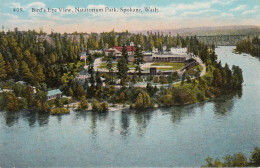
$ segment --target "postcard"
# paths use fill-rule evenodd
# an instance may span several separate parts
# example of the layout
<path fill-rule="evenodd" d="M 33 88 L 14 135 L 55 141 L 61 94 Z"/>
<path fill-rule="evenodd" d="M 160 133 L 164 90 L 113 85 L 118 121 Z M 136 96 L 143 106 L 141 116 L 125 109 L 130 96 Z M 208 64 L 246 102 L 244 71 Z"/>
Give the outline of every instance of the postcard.
<path fill-rule="evenodd" d="M 260 98 L 260 0 L 254 0 L 84 0 L 1 0 L 0 13 L 0 167 L 260 167 L 260 109 L 258 105 Z"/>

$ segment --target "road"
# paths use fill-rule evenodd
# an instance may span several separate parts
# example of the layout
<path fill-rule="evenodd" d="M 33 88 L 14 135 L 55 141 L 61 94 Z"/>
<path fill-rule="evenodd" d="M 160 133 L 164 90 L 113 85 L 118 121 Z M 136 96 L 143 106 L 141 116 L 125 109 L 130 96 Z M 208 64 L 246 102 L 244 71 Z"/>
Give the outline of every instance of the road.
<path fill-rule="evenodd" d="M 194 58 L 199 64 L 200 65 L 202 66 L 202 71 L 200 73 L 200 77 L 204 76 L 206 72 L 206 66 L 198 56 L 194 56 L 191 58 Z M 103 70 L 98 69 L 98 68 L 101 64 L 102 63 L 101 58 L 99 58 L 95 60 L 94 65 L 94 69 L 95 71 L 99 70 L 101 72 L 108 72 L 108 70 L 101 69 Z M 163 87 L 167 87 L 173 84 L 179 83 L 182 81 L 177 81 L 179 82 L 176 82 L 168 84 L 152 84 L 152 86 Z M 142 83 L 140 84 L 135 84 L 132 86 L 138 87 L 145 88 L 147 84 L 148 83 Z M 186 71 L 179 72 L 181 71 L 177 71 L 180 75 Z M 117 86 L 117 85 L 114 87 L 119 88 L 122 86 Z M 135 70 L 130 70 L 133 71 Z M 194 79 L 193 77 L 192 79 Z"/>

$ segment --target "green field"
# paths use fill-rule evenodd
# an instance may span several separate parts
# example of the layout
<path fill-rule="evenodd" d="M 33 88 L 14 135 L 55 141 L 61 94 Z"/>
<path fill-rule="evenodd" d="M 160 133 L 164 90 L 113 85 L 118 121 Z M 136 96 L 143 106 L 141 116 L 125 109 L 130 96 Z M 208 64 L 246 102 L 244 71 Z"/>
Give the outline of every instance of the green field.
<path fill-rule="evenodd" d="M 157 69 L 158 70 L 178 70 L 184 67 L 186 65 L 183 63 L 167 62 L 157 62 L 150 65 L 153 66 L 158 66 Z M 161 66 L 172 66 L 170 67 L 159 67 Z"/>
<path fill-rule="evenodd" d="M 99 67 L 97 68 L 102 69 L 108 69 L 107 64 L 105 63 L 101 63 Z M 128 65 L 129 68 L 132 69 L 130 68 L 135 68 L 135 65 L 131 62 L 129 62 Z M 116 70 L 117 66 L 117 63 L 113 63 L 112 65 L 112 69 L 115 70 Z"/>

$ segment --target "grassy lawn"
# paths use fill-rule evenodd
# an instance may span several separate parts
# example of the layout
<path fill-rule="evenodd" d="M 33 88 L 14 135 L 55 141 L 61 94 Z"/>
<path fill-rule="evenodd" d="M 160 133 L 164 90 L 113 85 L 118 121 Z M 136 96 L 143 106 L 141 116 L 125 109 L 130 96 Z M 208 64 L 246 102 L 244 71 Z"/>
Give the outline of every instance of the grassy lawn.
<path fill-rule="evenodd" d="M 99 67 L 97 68 L 104 69 L 108 69 L 107 64 L 105 63 L 101 63 Z M 112 65 L 112 69 L 115 70 L 116 68 L 117 63 L 113 63 Z"/>
<path fill-rule="evenodd" d="M 185 65 L 186 64 L 182 63 L 168 62 L 157 62 L 150 65 L 153 66 L 172 66 L 170 67 L 157 67 L 157 70 L 178 70 L 184 67 Z"/>
<path fill-rule="evenodd" d="M 156 67 L 157 70 L 164 71 L 173 70 L 177 70 L 172 67 Z"/>
<path fill-rule="evenodd" d="M 105 63 L 101 63 L 99 67 L 97 68 L 104 69 L 108 69 L 107 66 L 107 64 Z M 129 68 L 135 68 L 136 66 L 131 62 L 129 62 L 128 65 Z M 117 63 L 113 63 L 112 65 L 112 69 L 115 70 L 116 70 L 117 66 Z"/>

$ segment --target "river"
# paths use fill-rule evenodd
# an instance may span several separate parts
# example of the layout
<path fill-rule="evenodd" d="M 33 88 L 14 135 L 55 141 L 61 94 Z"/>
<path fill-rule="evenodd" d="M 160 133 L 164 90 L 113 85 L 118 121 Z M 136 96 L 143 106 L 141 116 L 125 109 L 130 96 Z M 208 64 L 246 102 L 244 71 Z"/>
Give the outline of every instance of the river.
<path fill-rule="evenodd" d="M 231 52 L 235 47 L 216 47 L 216 52 L 222 63 L 226 62 L 231 65 L 237 65 L 242 68 L 244 77 L 244 84 L 242 93 L 238 95 L 232 95 L 226 96 L 209 101 L 195 104 L 169 108 L 151 110 L 139 113 L 133 113 L 121 111 L 113 111 L 101 114 L 97 114 L 90 112 L 73 112 L 69 115 L 59 116 L 51 116 L 44 114 L 38 114 L 27 112 L 12 113 L 0 112 L 0 167 L 33 167 L 38 166 L 45 167 L 68 166 L 72 167 L 81 166 L 200 166 L 205 164 L 205 159 L 208 155 L 214 158 L 218 157 L 221 158 L 227 154 L 233 154 L 238 152 L 242 152 L 248 157 L 255 146 L 260 146 L 260 108 L 259 104 L 260 96 L 260 60 L 256 58 L 243 54 L 238 55 Z"/>

